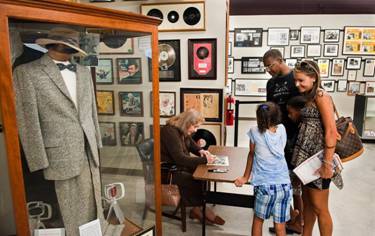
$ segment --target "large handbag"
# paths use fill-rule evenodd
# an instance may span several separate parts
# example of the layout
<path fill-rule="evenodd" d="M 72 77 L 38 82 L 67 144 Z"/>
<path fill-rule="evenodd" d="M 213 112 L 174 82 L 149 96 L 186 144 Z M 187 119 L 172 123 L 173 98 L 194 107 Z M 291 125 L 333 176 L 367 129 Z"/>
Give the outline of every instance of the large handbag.
<path fill-rule="evenodd" d="M 162 205 L 169 206 L 173 206 L 177 207 L 179 205 L 181 198 L 181 197 L 178 186 L 174 184 L 172 184 L 172 174 L 171 172 L 169 180 L 170 178 L 170 180 L 169 184 L 163 184 L 161 185 L 162 197 L 161 195 L 162 201 Z"/>

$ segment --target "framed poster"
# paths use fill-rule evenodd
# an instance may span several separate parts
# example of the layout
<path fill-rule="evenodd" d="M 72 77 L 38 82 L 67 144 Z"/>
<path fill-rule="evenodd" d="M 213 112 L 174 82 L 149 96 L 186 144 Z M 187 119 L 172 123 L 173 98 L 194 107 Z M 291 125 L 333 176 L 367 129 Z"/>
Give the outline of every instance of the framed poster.
<path fill-rule="evenodd" d="M 96 84 L 113 84 L 113 66 L 112 59 L 102 58 L 101 57 L 98 61 L 98 65 L 96 68 L 95 75 L 96 73 Z"/>
<path fill-rule="evenodd" d="M 120 114 L 122 116 L 139 116 L 139 117 L 143 116 L 143 97 L 142 92 L 130 91 L 132 92 L 119 92 L 119 96 Z"/>
<path fill-rule="evenodd" d="M 228 56 L 231 56 L 232 54 L 232 42 L 228 42 Z"/>
<path fill-rule="evenodd" d="M 355 27 L 349 26 L 351 27 L 345 27 L 344 30 L 343 55 L 375 55 L 375 27 Z"/>
<path fill-rule="evenodd" d="M 242 57 L 241 60 L 241 73 L 244 74 L 263 73 L 265 73 L 265 69 L 263 63 L 263 61 L 261 57 Z"/>
<path fill-rule="evenodd" d="M 323 41 L 326 42 L 339 42 L 340 34 L 340 30 L 338 29 L 325 29 L 324 32 L 324 37 Z"/>
<path fill-rule="evenodd" d="M 337 57 L 338 55 L 339 48 L 339 44 L 325 44 L 324 47 L 324 51 L 323 56 L 328 57 Z"/>
<path fill-rule="evenodd" d="M 199 79 L 216 80 L 216 67 L 217 55 L 216 48 L 217 48 L 216 44 L 217 40 L 215 39 L 188 39 L 188 69 L 189 79 L 195 79 L 193 80 Z"/>
<path fill-rule="evenodd" d="M 322 78 L 330 76 L 329 75 L 329 63 L 330 63 L 329 59 L 318 59 L 317 63 L 319 67 L 320 73 L 320 75 Z"/>
<path fill-rule="evenodd" d="M 234 46 L 237 47 L 261 47 L 262 45 L 262 35 L 263 29 L 261 28 L 235 28 L 234 33 Z"/>
<path fill-rule="evenodd" d="M 233 74 L 234 72 L 234 58 L 232 57 L 228 57 L 228 74 Z"/>
<path fill-rule="evenodd" d="M 359 94 L 360 90 L 360 82 L 349 82 L 348 87 L 347 95 L 352 96 L 357 95 L 355 94 Z"/>
<path fill-rule="evenodd" d="M 194 109 L 202 113 L 206 121 L 211 122 L 222 122 L 222 118 L 223 104 L 222 105 L 223 97 L 223 89 L 208 89 L 186 88 L 180 88 L 180 111 L 182 112 L 190 109 Z"/>
<path fill-rule="evenodd" d="M 349 81 L 355 81 L 357 76 L 357 70 L 348 70 L 347 79 Z"/>
<path fill-rule="evenodd" d="M 290 30 L 290 35 L 289 33 L 290 39 L 291 40 L 295 41 L 299 39 L 299 30 Z"/>
<path fill-rule="evenodd" d="M 116 134 L 116 126 L 115 122 L 99 122 L 99 125 L 102 142 L 103 146 L 115 146 L 117 145 Z"/>
<path fill-rule="evenodd" d="M 303 44 L 319 44 L 320 42 L 320 27 L 301 27 L 301 32 L 300 43 Z"/>
<path fill-rule="evenodd" d="M 297 59 L 293 58 L 288 58 L 284 60 L 286 61 L 285 62 L 288 66 L 288 67 L 293 69 L 295 66 L 295 65 L 298 61 Z"/>
<path fill-rule="evenodd" d="M 281 53 L 282 57 L 283 59 L 284 57 L 285 53 L 284 55 L 285 48 L 283 47 L 270 47 L 270 49 L 274 49 L 279 51 Z"/>
<path fill-rule="evenodd" d="M 293 58 L 300 58 L 305 57 L 305 46 L 303 45 L 292 45 L 290 49 L 290 57 Z"/>
<path fill-rule="evenodd" d="M 141 122 L 121 122 L 119 123 L 121 146 L 134 146 L 143 142 L 144 138 L 144 124 Z"/>
<path fill-rule="evenodd" d="M 115 114 L 114 107 L 114 92 L 112 91 L 101 90 L 97 90 L 96 92 L 97 106 L 97 110 L 99 115 L 113 115 Z"/>
<path fill-rule="evenodd" d="M 117 58 L 117 62 L 118 80 L 118 84 L 141 84 L 142 82 L 142 75 L 141 58 Z"/>
<path fill-rule="evenodd" d="M 365 93 L 366 96 L 375 96 L 375 82 L 366 82 Z"/>
<path fill-rule="evenodd" d="M 321 45 L 319 44 L 309 44 L 311 45 L 307 45 L 307 57 L 320 57 L 321 55 Z"/>
<path fill-rule="evenodd" d="M 162 82 L 176 82 L 181 81 L 180 60 L 180 40 L 159 40 L 158 49 L 159 47 L 159 81 Z"/>
<path fill-rule="evenodd" d="M 347 60 L 346 69 L 355 70 L 360 70 L 361 66 L 361 57 L 347 57 Z"/>
<path fill-rule="evenodd" d="M 176 115 L 176 92 L 159 91 L 159 101 L 160 117 L 171 117 Z M 151 100 L 152 98 L 152 92 L 151 94 Z M 151 108 L 153 107 L 152 105 Z"/>
<path fill-rule="evenodd" d="M 341 58 L 335 58 L 332 60 L 331 75 L 332 76 L 342 76 L 344 75 L 344 71 L 345 59 Z"/>
<path fill-rule="evenodd" d="M 334 92 L 335 90 L 335 81 L 333 80 L 324 80 L 320 82 L 322 83 L 321 84 L 324 90 L 328 92 Z"/>
<path fill-rule="evenodd" d="M 235 90 L 234 94 L 237 96 L 266 96 L 266 87 L 268 80 L 254 79 L 236 79 L 235 82 Z"/>
<path fill-rule="evenodd" d="M 115 35 L 107 34 L 103 36 L 103 41 L 99 43 L 99 54 L 132 54 L 134 53 L 133 42 L 133 38 L 127 38 L 123 35 Z"/>
<path fill-rule="evenodd" d="M 337 92 L 347 92 L 347 80 L 338 80 L 337 88 Z"/>
<path fill-rule="evenodd" d="M 268 28 L 268 46 L 285 46 L 289 45 L 289 28 Z"/>
<path fill-rule="evenodd" d="M 375 59 L 373 58 L 369 58 L 365 59 L 363 74 L 364 77 L 374 77 L 375 75 Z"/>

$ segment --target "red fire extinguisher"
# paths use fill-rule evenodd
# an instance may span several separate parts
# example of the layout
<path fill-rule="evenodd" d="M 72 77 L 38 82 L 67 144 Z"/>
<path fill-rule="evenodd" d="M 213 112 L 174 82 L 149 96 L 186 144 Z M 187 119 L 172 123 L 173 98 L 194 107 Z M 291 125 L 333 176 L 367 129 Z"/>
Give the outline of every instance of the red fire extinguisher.
<path fill-rule="evenodd" d="M 226 99 L 226 125 L 228 126 L 232 126 L 234 123 L 234 110 L 235 98 L 231 95 L 229 95 Z"/>

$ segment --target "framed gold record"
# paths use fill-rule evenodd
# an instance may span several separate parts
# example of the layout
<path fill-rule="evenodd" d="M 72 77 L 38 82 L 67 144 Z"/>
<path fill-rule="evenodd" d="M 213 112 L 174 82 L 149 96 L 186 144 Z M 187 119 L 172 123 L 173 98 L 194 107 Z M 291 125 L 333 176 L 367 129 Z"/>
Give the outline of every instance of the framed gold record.
<path fill-rule="evenodd" d="M 180 62 L 180 40 L 159 40 L 159 81 L 162 82 L 176 82 L 181 81 Z"/>

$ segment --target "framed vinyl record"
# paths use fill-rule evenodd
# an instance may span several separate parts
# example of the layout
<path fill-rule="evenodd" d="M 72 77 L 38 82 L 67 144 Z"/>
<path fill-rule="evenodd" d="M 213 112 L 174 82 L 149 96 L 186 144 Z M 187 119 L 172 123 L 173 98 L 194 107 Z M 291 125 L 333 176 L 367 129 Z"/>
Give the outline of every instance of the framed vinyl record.
<path fill-rule="evenodd" d="M 181 81 L 180 60 L 180 40 L 159 40 L 159 81 L 162 82 L 176 82 Z"/>
<path fill-rule="evenodd" d="M 217 39 L 188 39 L 189 70 L 188 68 L 189 75 L 189 79 L 216 80 L 216 64 L 217 58 L 216 45 Z"/>

